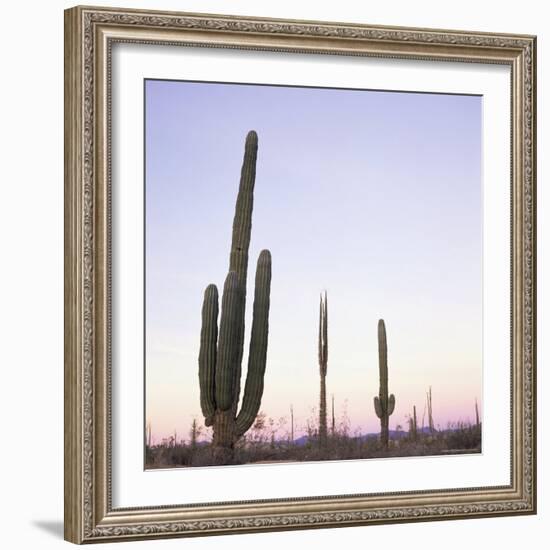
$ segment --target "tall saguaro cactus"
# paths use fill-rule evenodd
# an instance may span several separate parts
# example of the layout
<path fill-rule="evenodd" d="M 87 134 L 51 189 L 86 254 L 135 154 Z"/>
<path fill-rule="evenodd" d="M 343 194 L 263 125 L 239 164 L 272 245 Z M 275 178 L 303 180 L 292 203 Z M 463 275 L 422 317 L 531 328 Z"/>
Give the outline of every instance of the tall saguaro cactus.
<path fill-rule="evenodd" d="M 241 382 L 241 367 L 244 343 L 246 292 L 248 257 L 252 224 L 253 196 L 255 180 L 258 140 L 256 132 L 250 131 L 246 137 L 245 150 L 233 224 L 229 269 L 224 284 L 218 330 L 218 289 L 213 283 L 206 288 L 203 301 L 199 359 L 200 402 L 206 425 L 213 427 L 213 445 L 215 462 L 227 463 L 232 461 L 235 442 L 252 426 L 260 407 L 263 391 L 268 341 L 268 324 L 270 301 L 271 269 L 271 253 L 264 249 L 259 256 L 256 269 L 252 324 L 246 382 L 241 408 L 237 413 Z"/>
<path fill-rule="evenodd" d="M 389 416 L 393 413 L 395 405 L 395 398 L 393 394 L 388 396 L 388 376 L 387 353 L 387 346 L 386 331 L 384 322 L 381 318 L 378 323 L 378 339 L 379 361 L 379 376 L 380 380 L 379 395 L 374 397 L 374 403 L 375 411 L 381 422 L 381 432 L 380 436 L 381 444 L 387 448 L 389 439 Z"/>
<path fill-rule="evenodd" d="M 319 442 L 321 446 L 325 445 L 327 440 L 327 418 L 326 395 L 326 380 L 328 361 L 328 313 L 327 294 L 325 290 L 324 297 L 321 293 L 320 300 L 319 327 L 318 353 L 319 357 L 320 385 L 319 423 Z"/>

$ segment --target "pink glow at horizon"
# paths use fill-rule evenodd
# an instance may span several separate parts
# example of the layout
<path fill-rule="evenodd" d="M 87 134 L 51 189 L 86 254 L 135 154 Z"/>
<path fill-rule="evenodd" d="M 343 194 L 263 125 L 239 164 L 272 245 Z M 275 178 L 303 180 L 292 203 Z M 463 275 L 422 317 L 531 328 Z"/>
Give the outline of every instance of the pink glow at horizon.
<path fill-rule="evenodd" d="M 430 366 L 415 380 L 406 379 L 407 356 L 395 357 L 389 349 L 389 390 L 396 395 L 396 408 L 390 419 L 390 429 L 394 431 L 398 425 L 404 432 L 408 430 L 408 417 L 416 405 L 418 425 L 427 427 L 426 394 L 430 385 L 429 380 L 437 380 L 437 384 L 432 386 L 433 410 L 434 423 L 437 429 L 446 429 L 449 423 L 455 424 L 459 422 L 475 423 L 475 404 L 477 400 L 481 419 L 483 412 L 480 391 L 481 385 L 479 367 L 463 369 L 463 378 L 443 385 L 436 366 Z M 376 433 L 380 430 L 380 422 L 374 412 L 373 399 L 378 393 L 378 362 L 375 324 L 368 364 L 359 369 L 351 365 L 340 365 L 341 372 L 331 377 L 331 370 L 337 369 L 336 359 L 330 362 L 331 352 L 329 351 L 329 368 L 327 378 L 327 399 L 329 428 L 331 424 L 331 396 L 334 395 L 336 426 L 339 430 L 346 416 L 350 435 Z M 290 391 L 285 384 L 270 384 L 270 378 L 277 380 L 276 376 L 266 372 L 266 386 L 261 411 L 274 420 L 277 428 L 276 438 L 285 439 L 290 432 L 290 405 L 294 411 L 294 432 L 296 438 L 306 434 L 308 420 L 316 427 L 318 419 L 318 390 L 319 382 L 318 369 L 313 351 L 308 373 L 303 377 L 301 386 Z M 153 441 L 158 442 L 173 435 L 176 430 L 179 439 L 188 440 L 190 427 L 194 417 L 203 426 L 203 417 L 198 406 L 189 412 L 184 402 L 177 403 L 179 397 L 178 384 L 155 386 L 161 395 L 154 410 L 159 420 L 164 420 L 164 428 L 159 428 L 151 421 Z M 299 402 L 299 395 L 307 392 L 312 397 L 308 403 Z M 281 394 L 287 396 L 288 403 L 286 407 L 278 402 Z M 180 422 L 173 422 L 175 408 L 180 410 Z M 280 420 L 282 416 L 286 420 L 281 427 Z M 353 380 L 353 387 L 349 387 L 348 380 Z M 277 367 L 269 362 L 270 370 Z M 296 396 L 294 402 L 290 400 L 292 396 Z"/>

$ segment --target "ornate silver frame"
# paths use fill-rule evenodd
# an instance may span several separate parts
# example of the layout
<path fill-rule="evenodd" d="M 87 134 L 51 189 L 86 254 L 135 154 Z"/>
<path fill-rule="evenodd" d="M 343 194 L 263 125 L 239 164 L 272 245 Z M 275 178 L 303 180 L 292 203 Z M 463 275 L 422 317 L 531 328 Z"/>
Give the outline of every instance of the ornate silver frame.
<path fill-rule="evenodd" d="M 103 8 L 77 7 L 65 11 L 65 514 L 65 539 L 77 543 L 183 536 L 237 533 L 536 513 L 536 313 L 535 68 L 536 38 L 532 36 L 372 26 Z M 331 54 L 391 57 L 507 64 L 511 69 L 512 108 L 512 226 L 511 230 L 512 272 L 511 480 L 509 485 L 498 487 L 292 499 L 114 510 L 111 503 L 110 452 L 110 290 L 109 113 L 110 46 L 117 41 Z"/>

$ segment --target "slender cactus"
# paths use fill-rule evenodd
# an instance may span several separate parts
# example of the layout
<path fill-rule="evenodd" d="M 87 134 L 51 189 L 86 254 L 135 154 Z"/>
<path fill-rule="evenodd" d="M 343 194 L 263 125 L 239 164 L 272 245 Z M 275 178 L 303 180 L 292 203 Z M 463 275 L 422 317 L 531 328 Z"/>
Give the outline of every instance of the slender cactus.
<path fill-rule="evenodd" d="M 424 408 L 422 411 L 422 433 L 424 433 L 424 429 L 426 426 L 425 419 L 426 421 L 426 405 L 424 402 Z"/>
<path fill-rule="evenodd" d="M 332 394 L 332 401 L 331 414 L 332 412 L 331 433 L 332 437 L 334 437 L 336 432 L 335 415 L 335 407 L 334 394 Z"/>
<path fill-rule="evenodd" d="M 383 447 L 387 448 L 389 441 L 389 416 L 393 413 L 395 405 L 395 398 L 393 394 L 388 396 L 388 376 L 387 353 L 387 343 L 385 326 L 384 322 L 381 318 L 378 323 L 378 339 L 379 361 L 379 376 L 380 380 L 379 395 L 374 397 L 374 405 L 376 414 L 380 418 L 381 426 L 380 440 Z"/>
<path fill-rule="evenodd" d="M 430 385 L 428 393 L 426 394 L 427 400 L 428 424 L 429 430 L 432 435 L 435 431 L 435 428 L 433 420 L 432 407 L 432 389 Z"/>
<path fill-rule="evenodd" d="M 244 156 L 233 224 L 229 268 L 224 285 L 219 324 L 218 328 L 218 289 L 212 284 L 205 289 L 203 302 L 199 357 L 199 374 L 200 402 L 206 426 L 213 426 L 213 442 L 215 463 L 231 463 L 233 456 L 234 444 L 253 424 L 260 407 L 263 390 L 268 342 L 268 324 L 270 301 L 271 271 L 271 253 L 264 249 L 259 256 L 256 269 L 252 324 L 246 382 L 241 408 L 237 413 L 241 386 L 241 370 L 244 342 L 248 256 L 251 235 L 253 202 L 258 142 L 256 132 L 250 131 L 246 138 Z"/>
<path fill-rule="evenodd" d="M 476 423 L 476 427 L 479 427 L 480 425 L 480 419 L 478 405 L 477 398 L 475 401 L 475 413 Z"/>
<path fill-rule="evenodd" d="M 146 428 L 147 434 L 147 447 L 151 448 L 152 444 L 152 429 L 150 421 L 147 425 L 147 430 Z"/>
<path fill-rule="evenodd" d="M 413 406 L 413 413 L 409 418 L 409 435 L 412 440 L 416 441 L 417 439 L 417 421 L 416 406 Z"/>
<path fill-rule="evenodd" d="M 197 445 L 198 434 L 199 432 L 198 424 L 196 418 L 194 418 L 192 422 L 190 433 L 190 445 L 192 449 L 195 449 Z"/>
<path fill-rule="evenodd" d="M 325 446 L 327 439 L 327 419 L 326 396 L 326 380 L 328 361 L 328 313 L 327 294 L 325 290 L 324 297 L 321 293 L 320 300 L 319 325 L 318 346 L 319 365 L 320 377 L 320 393 L 319 416 L 319 442 L 321 446 Z"/>
<path fill-rule="evenodd" d="M 290 442 L 293 446 L 294 442 L 294 418 L 293 407 L 291 404 L 290 409 L 291 423 Z"/>

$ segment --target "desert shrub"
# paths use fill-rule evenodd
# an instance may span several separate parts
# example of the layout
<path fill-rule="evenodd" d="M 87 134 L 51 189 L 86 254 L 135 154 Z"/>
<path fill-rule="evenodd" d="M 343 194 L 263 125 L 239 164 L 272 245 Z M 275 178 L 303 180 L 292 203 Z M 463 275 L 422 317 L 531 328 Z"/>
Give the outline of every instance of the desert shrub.
<path fill-rule="evenodd" d="M 449 449 L 475 449 L 481 447 L 481 425 L 473 425 L 471 426 L 464 426 L 451 431 L 447 435 L 447 444 Z"/>

